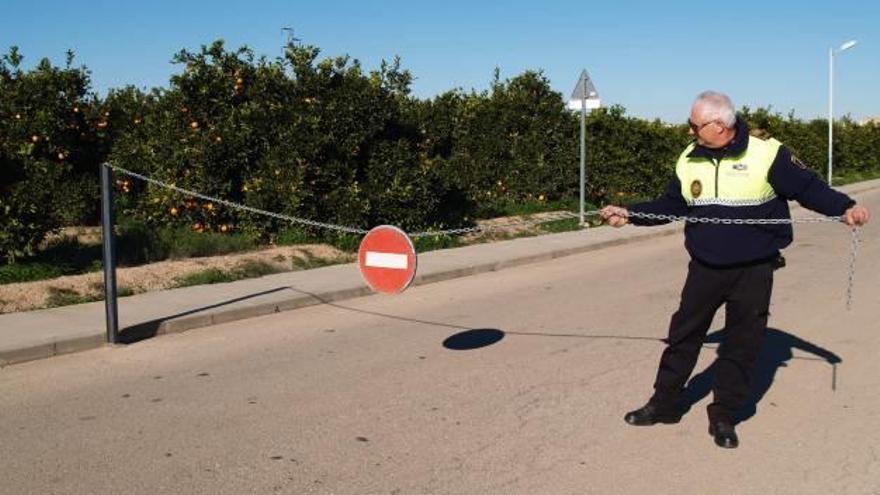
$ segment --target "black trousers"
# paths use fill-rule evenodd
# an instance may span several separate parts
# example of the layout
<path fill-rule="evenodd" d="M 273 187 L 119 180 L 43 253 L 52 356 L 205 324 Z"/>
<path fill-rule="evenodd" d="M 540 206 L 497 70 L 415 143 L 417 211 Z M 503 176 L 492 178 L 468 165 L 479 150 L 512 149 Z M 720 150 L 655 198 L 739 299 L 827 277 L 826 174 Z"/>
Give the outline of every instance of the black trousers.
<path fill-rule="evenodd" d="M 709 327 L 716 312 L 723 303 L 726 307 L 724 339 L 719 348 L 713 390 L 714 399 L 708 408 L 710 420 L 732 420 L 733 413 L 745 404 L 751 394 L 751 379 L 766 330 L 773 280 L 774 263 L 770 262 L 735 268 L 712 268 L 692 259 L 689 265 L 689 272 L 681 294 L 680 307 L 671 319 L 667 346 L 662 355 L 655 383 L 655 393 L 650 401 L 662 408 L 678 406 L 681 393 L 695 365 Z"/>

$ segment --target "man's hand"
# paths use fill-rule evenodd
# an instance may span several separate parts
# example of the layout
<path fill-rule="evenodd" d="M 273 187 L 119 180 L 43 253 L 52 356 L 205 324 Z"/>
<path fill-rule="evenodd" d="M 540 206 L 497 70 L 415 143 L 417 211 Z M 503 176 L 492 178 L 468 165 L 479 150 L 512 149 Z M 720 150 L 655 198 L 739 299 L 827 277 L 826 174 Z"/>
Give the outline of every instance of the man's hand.
<path fill-rule="evenodd" d="M 850 226 L 861 226 L 867 223 L 870 217 L 870 212 L 865 206 L 855 205 L 847 210 L 843 215 L 845 223 Z"/>
<path fill-rule="evenodd" d="M 627 223 L 628 223 L 628 217 L 629 213 L 626 208 L 610 205 L 608 205 L 601 210 L 600 213 L 603 219 L 610 225 L 614 227 L 621 227 Z"/>

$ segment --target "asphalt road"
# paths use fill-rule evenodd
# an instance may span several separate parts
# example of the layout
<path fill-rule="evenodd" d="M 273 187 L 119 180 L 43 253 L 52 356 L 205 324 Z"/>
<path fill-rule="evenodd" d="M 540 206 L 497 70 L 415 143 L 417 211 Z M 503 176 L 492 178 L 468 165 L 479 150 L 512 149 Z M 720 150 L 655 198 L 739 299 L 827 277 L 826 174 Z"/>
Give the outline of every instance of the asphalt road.
<path fill-rule="evenodd" d="M 795 244 L 787 250 L 788 266 L 777 273 L 770 327 L 756 385 L 756 412 L 738 426 L 740 449 L 717 449 L 707 432 L 708 375 L 700 373 L 689 387 L 695 404 L 680 424 L 637 429 L 622 422 L 623 414 L 648 399 L 669 318 L 675 308 L 688 261 L 678 235 L 415 288 L 395 297 L 374 296 L 156 338 L 126 347 L 104 348 L 0 369 L 0 494 L 174 493 L 496 494 L 673 493 L 880 494 L 880 269 L 880 194 L 873 192 L 860 198 L 876 213 L 859 251 L 852 311 L 844 308 L 850 234 L 844 225 L 797 225 Z M 701 373 L 713 362 L 715 344 L 706 344 L 696 372 Z M 724 326 L 720 314 L 712 332 Z"/>

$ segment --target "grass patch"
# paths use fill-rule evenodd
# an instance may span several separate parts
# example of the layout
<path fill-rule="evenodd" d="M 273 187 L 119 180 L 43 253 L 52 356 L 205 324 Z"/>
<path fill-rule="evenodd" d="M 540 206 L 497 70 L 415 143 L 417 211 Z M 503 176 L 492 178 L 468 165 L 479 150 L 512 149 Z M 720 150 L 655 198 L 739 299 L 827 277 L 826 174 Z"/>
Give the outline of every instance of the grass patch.
<path fill-rule="evenodd" d="M 292 257 L 291 261 L 293 270 L 305 270 L 339 264 L 347 262 L 347 261 L 344 257 L 332 258 L 325 258 L 317 257 L 306 251 L 303 251 L 300 255 Z"/>
<path fill-rule="evenodd" d="M 580 230 L 581 228 L 578 218 L 569 218 L 540 224 L 539 226 L 542 231 L 546 233 L 556 233 Z"/>
<path fill-rule="evenodd" d="M 177 278 L 173 287 L 185 287 L 233 282 L 239 280 L 261 277 L 267 275 L 283 272 L 286 270 L 265 262 L 253 260 L 245 260 L 231 270 L 223 270 L 216 268 L 210 268 L 182 276 Z"/>
<path fill-rule="evenodd" d="M 342 251 L 350 253 L 356 253 L 358 249 L 363 236 L 359 234 L 353 234 L 337 232 L 328 236 L 326 241 L 333 246 Z"/>
<path fill-rule="evenodd" d="M 231 282 L 238 279 L 233 277 L 232 273 L 215 268 L 211 268 L 181 276 L 176 279 L 175 287 L 184 287 Z"/>
<path fill-rule="evenodd" d="M 880 171 L 865 171 L 861 172 L 847 172 L 839 176 L 833 176 L 833 182 L 835 186 L 839 186 L 864 181 L 876 179 L 880 178 Z"/>
<path fill-rule="evenodd" d="M 59 277 L 64 275 L 64 271 L 61 267 L 42 262 L 32 262 L 30 263 L 18 263 L 0 266 L 0 284 L 7 284 L 49 279 Z"/>
<path fill-rule="evenodd" d="M 66 306 L 87 303 L 105 300 L 103 291 L 89 294 L 82 294 L 77 291 L 68 288 L 50 287 L 45 302 L 45 307 L 48 308 Z M 133 295 L 134 291 L 127 287 L 117 287 L 117 297 L 127 297 Z"/>
<path fill-rule="evenodd" d="M 304 244 L 312 244 L 316 242 L 315 238 L 307 233 L 304 229 L 297 227 L 291 227 L 280 230 L 275 240 L 275 245 L 284 246 Z"/>
<path fill-rule="evenodd" d="M 242 234 L 199 233 L 183 227 L 162 229 L 158 231 L 142 223 L 129 221 L 121 224 L 117 245 L 117 256 L 119 264 L 130 266 L 164 260 L 214 256 L 257 249 L 257 242 L 252 238 Z"/>
<path fill-rule="evenodd" d="M 91 244 L 81 244 L 75 236 L 55 238 L 32 258 L 14 263 L 0 266 L 0 284 L 16 283 L 50 279 L 67 275 L 80 274 L 100 270 L 101 266 L 101 247 Z"/>
<path fill-rule="evenodd" d="M 433 235 L 431 236 L 425 236 L 411 239 L 417 253 L 422 253 L 435 250 L 452 248 L 464 246 L 465 244 L 460 236 L 440 235 Z"/>
<path fill-rule="evenodd" d="M 159 237 L 168 248 L 168 258 L 175 259 L 215 256 L 252 250 L 257 248 L 256 242 L 249 237 L 239 234 L 199 233 L 194 232 L 189 229 L 164 230 Z"/>

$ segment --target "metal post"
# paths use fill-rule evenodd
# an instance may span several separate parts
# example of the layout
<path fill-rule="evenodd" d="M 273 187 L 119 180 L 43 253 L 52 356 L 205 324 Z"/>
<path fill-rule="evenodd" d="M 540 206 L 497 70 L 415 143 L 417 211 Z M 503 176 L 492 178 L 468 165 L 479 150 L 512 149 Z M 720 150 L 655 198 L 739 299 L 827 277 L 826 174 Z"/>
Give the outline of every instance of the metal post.
<path fill-rule="evenodd" d="M 104 273 L 105 304 L 107 343 L 116 344 L 118 340 L 118 318 L 116 272 L 114 223 L 113 210 L 112 168 L 106 162 L 100 165 L 102 209 L 103 265 Z"/>
<path fill-rule="evenodd" d="M 580 146 L 580 208 L 579 221 L 580 225 L 584 225 L 585 219 L 585 145 L 586 134 L 585 127 L 586 103 L 586 81 L 582 80 L 583 92 L 581 96 L 581 111 L 580 134 L 581 141 Z M 581 79 L 587 79 L 584 72 Z"/>
<path fill-rule="evenodd" d="M 834 49 L 829 47 L 829 91 L 828 122 L 828 155 L 827 178 L 827 182 L 830 187 L 832 184 L 833 158 L 833 63 Z"/>

